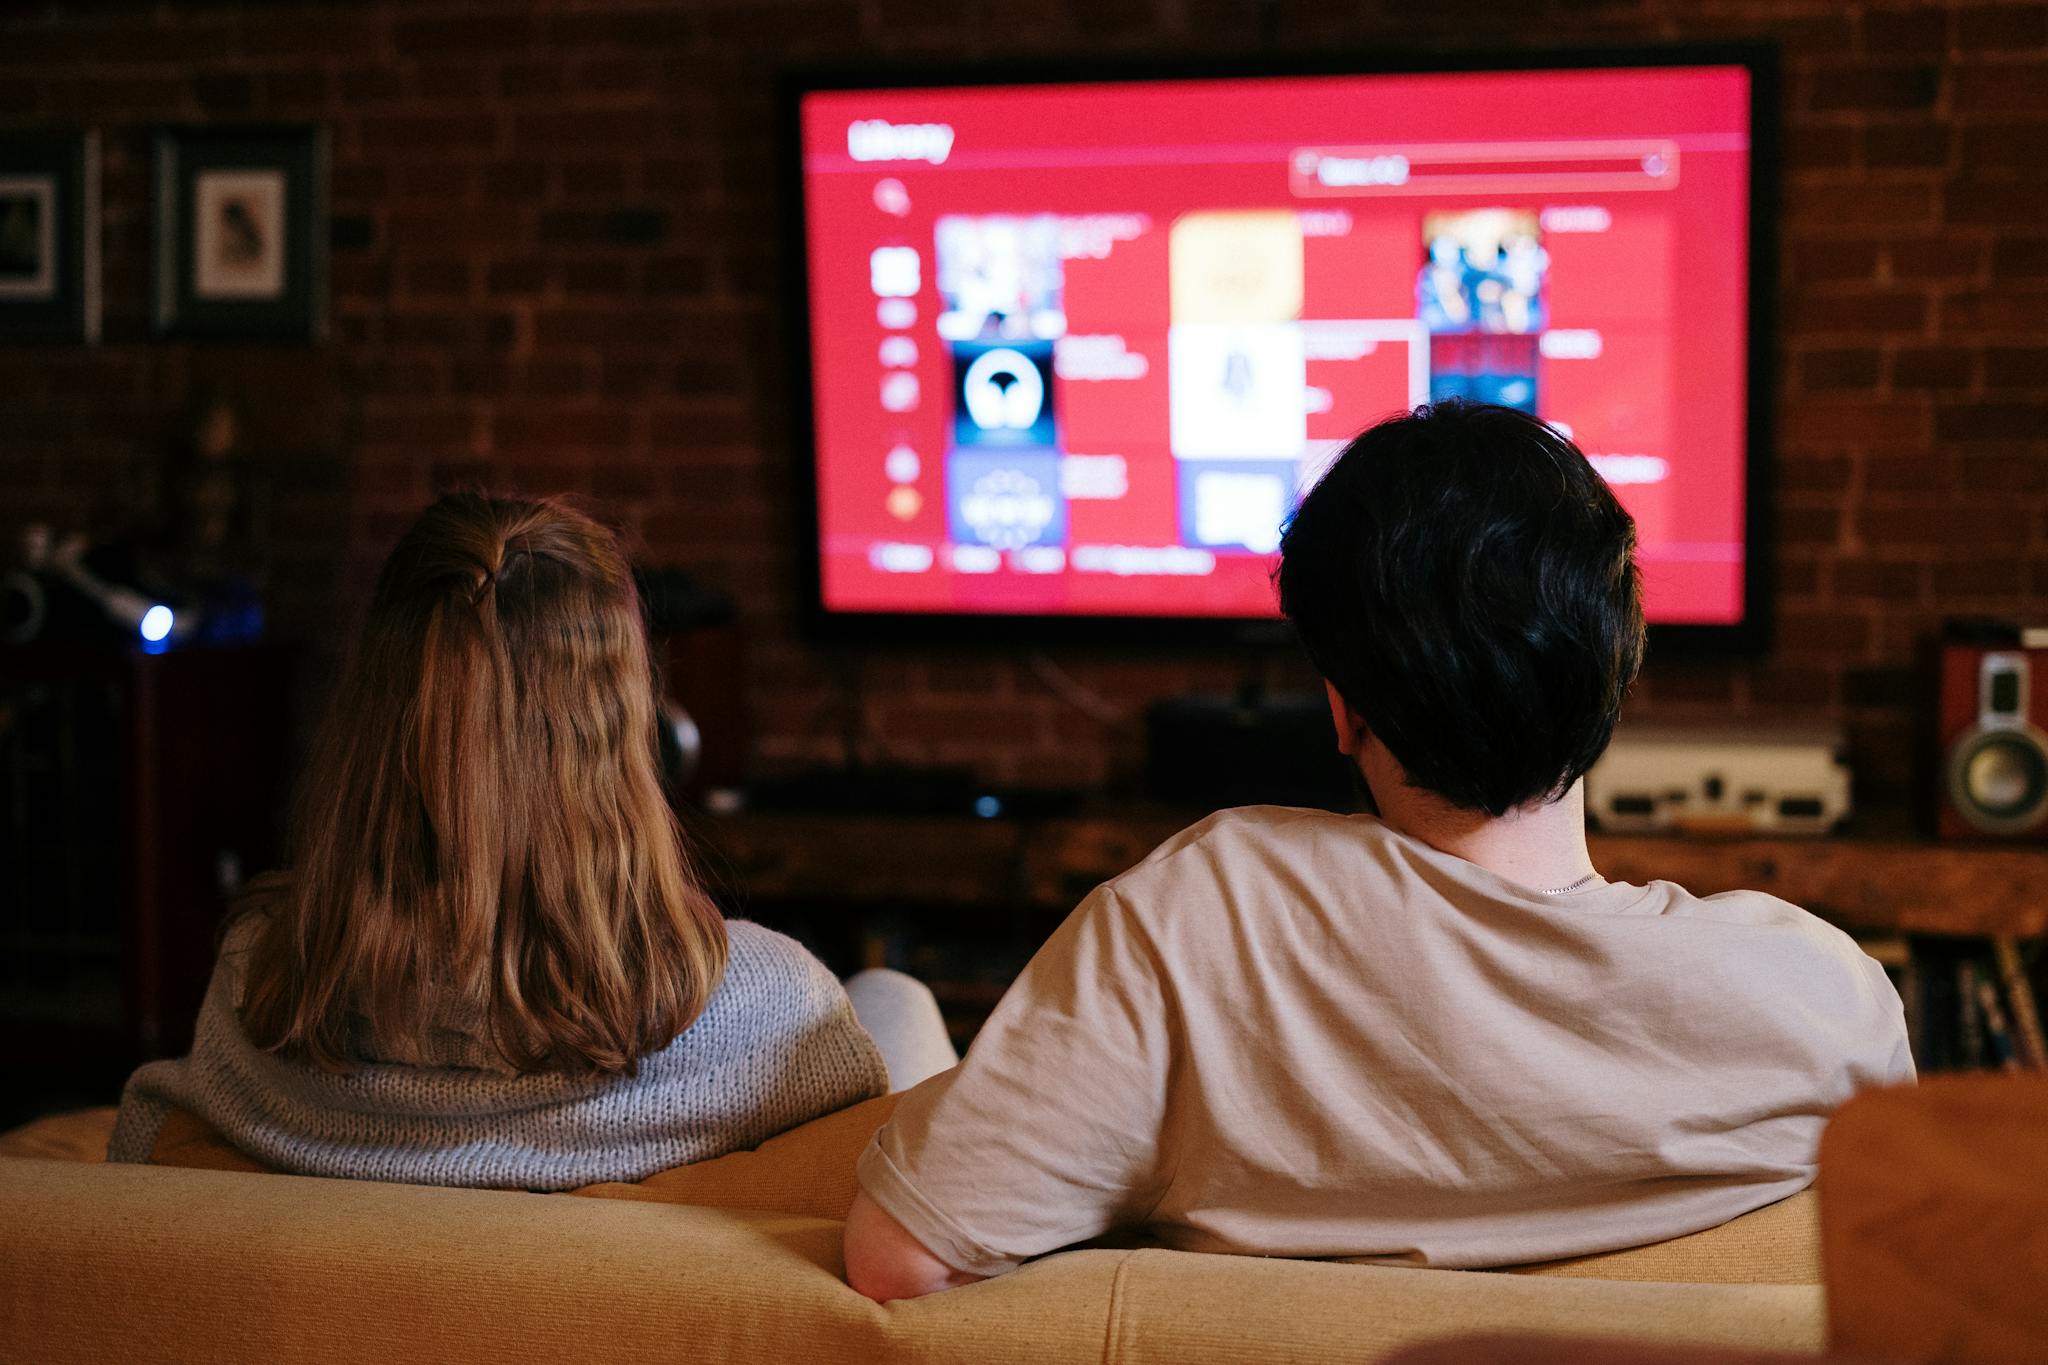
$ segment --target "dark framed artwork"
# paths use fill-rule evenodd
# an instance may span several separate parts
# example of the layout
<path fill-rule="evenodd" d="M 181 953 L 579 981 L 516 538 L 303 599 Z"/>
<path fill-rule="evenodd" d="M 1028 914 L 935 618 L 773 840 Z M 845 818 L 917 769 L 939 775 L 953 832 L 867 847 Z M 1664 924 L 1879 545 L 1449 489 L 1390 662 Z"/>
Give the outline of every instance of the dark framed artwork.
<path fill-rule="evenodd" d="M 89 342 L 97 339 L 100 314 L 99 281 L 98 162 L 96 137 L 90 133 L 0 134 L 0 342 Z"/>
<path fill-rule="evenodd" d="M 309 126 L 163 129 L 156 136 L 154 160 L 156 231 L 153 319 L 159 336 L 316 341 L 324 335 L 327 316 L 327 145 L 324 130 Z"/>

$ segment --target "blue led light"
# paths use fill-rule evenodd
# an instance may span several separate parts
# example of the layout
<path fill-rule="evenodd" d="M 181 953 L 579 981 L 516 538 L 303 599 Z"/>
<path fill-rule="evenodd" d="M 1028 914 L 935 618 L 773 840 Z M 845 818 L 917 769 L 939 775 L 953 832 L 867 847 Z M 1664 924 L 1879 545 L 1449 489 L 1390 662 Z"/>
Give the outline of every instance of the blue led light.
<path fill-rule="evenodd" d="M 147 643 L 156 644 L 164 642 L 170 636 L 174 623 L 174 614 L 170 608 L 161 604 L 150 606 L 142 617 L 139 629 L 141 637 Z"/>
<path fill-rule="evenodd" d="M 973 804 L 974 813 L 983 818 L 992 819 L 1000 815 L 1002 808 L 1000 800 L 992 795 L 984 795 L 977 798 Z"/>

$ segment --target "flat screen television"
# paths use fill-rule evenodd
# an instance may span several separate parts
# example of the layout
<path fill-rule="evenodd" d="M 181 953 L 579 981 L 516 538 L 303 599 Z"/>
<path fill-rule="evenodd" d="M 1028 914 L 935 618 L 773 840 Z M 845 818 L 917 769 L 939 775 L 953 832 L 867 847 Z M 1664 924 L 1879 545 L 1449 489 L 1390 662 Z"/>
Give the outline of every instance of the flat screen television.
<path fill-rule="evenodd" d="M 912 628 L 929 638 L 1274 634 L 1273 556 L 1291 506 L 1351 435 L 1385 415 L 1454 395 L 1526 408 L 1574 437 L 1638 521 L 1648 611 L 1658 643 L 1754 651 L 1766 639 L 1771 159 L 1774 68 L 1767 51 L 1719 47 L 1336 67 L 802 73 L 784 82 L 782 155 L 788 184 L 804 576 L 812 623 L 833 634 Z"/>

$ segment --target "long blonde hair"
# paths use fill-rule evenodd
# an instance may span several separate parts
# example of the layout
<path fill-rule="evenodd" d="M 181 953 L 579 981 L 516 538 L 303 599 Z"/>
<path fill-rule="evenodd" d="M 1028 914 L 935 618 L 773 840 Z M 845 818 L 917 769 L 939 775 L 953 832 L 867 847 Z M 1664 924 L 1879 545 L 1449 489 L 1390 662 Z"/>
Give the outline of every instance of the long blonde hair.
<path fill-rule="evenodd" d="M 724 920 L 694 878 L 658 776 L 654 687 L 637 592 L 613 535 L 589 518 L 557 502 L 455 494 L 429 506 L 385 562 L 364 633 L 297 791 L 291 869 L 250 898 L 265 920 L 253 941 L 240 1017 L 255 1044 L 324 1069 L 345 1069 L 360 1059 L 364 1040 L 379 1057 L 423 1053 L 432 1025 L 451 1005 L 483 1020 L 489 1043 L 515 1071 L 618 1075 L 677 1036 L 701 1013 L 725 967 Z"/>

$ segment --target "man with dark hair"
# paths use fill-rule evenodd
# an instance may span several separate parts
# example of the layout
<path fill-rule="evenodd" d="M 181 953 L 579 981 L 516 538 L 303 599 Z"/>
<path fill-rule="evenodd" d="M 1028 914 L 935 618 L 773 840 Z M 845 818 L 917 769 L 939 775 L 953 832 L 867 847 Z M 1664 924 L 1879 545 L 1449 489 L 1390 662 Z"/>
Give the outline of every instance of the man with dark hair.
<path fill-rule="evenodd" d="M 1790 1195 L 1811 1183 L 1821 1124 L 1857 1088 L 1913 1079 L 1900 1002 L 1880 969 L 1837 929 L 1760 892 L 1697 898 L 1672 883 L 1606 883 L 1590 863 L 1580 778 L 1604 749 L 1643 652 L 1633 524 L 1579 450 L 1540 420 L 1503 408 L 1450 401 L 1381 423 L 1353 441 L 1299 508 L 1283 542 L 1280 599 L 1326 683 L 1340 748 L 1356 762 L 1376 809 L 1372 816 L 1262 807 L 1222 812 L 1184 832 L 1087 899 L 1025 969 L 959 1067 L 910 1092 L 863 1156 L 845 1240 L 849 1282 L 877 1300 L 912 1296 L 1006 1271 L 1028 1257 L 1118 1232 L 1197 1250 L 1473 1267 L 1509 1265 L 1614 1250 L 1701 1230 Z"/>

